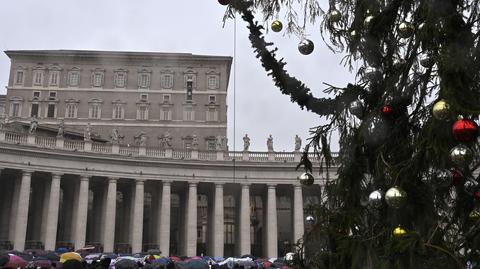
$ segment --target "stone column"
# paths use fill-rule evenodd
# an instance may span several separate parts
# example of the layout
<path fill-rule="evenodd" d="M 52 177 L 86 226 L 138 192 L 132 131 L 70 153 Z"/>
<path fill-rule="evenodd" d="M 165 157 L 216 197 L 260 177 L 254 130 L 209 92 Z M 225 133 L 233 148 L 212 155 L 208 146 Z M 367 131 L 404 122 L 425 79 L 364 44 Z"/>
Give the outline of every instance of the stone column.
<path fill-rule="evenodd" d="M 302 186 L 298 184 L 297 184 L 292 187 L 294 187 L 293 208 L 293 243 L 295 243 L 300 239 L 301 239 L 304 233 L 304 227 L 303 206 L 303 201 Z"/>
<path fill-rule="evenodd" d="M 265 228 L 268 226 L 268 229 L 265 229 L 267 241 L 267 251 L 266 255 L 268 258 L 277 257 L 278 255 L 278 250 L 277 217 L 276 194 L 276 185 L 267 185 L 267 207 L 266 224 Z"/>
<path fill-rule="evenodd" d="M 15 225 L 14 248 L 15 250 L 22 251 L 25 249 L 25 244 L 27 229 L 28 217 L 29 203 L 30 197 L 31 179 L 32 171 L 22 171 L 22 175 L 19 192 L 18 203 Z"/>
<path fill-rule="evenodd" d="M 133 214 L 132 218 L 134 222 L 132 226 L 132 243 L 131 241 L 132 249 L 132 253 L 137 253 L 142 251 L 143 227 L 144 203 L 144 180 L 138 179 L 137 178 L 136 182 Z"/>
<path fill-rule="evenodd" d="M 215 183 L 215 191 L 214 208 L 213 213 L 214 211 L 213 222 L 213 237 L 213 257 L 219 256 L 224 257 L 224 206 L 223 187 L 223 183 Z"/>
<path fill-rule="evenodd" d="M 78 249 L 84 247 L 86 238 L 87 222 L 89 186 L 89 176 L 85 175 L 80 175 L 80 185 L 78 193 L 78 202 L 76 206 L 76 216 L 74 217 L 75 221 L 75 234 L 74 232 L 75 240 L 75 249 Z"/>
<path fill-rule="evenodd" d="M 52 176 L 48 201 L 48 207 L 46 220 L 45 235 L 45 250 L 55 250 L 58 221 L 59 207 L 60 190 L 60 186 L 61 174 L 53 174 L 52 172 Z"/>
<path fill-rule="evenodd" d="M 117 184 L 117 178 L 109 178 L 108 183 L 107 195 L 105 213 L 104 211 L 105 218 L 104 227 L 103 232 L 104 230 L 103 240 L 104 252 L 113 252 L 114 248 L 115 223 L 116 209 Z"/>
<path fill-rule="evenodd" d="M 162 193 L 159 208 L 160 208 L 159 219 L 158 223 L 160 224 L 159 231 L 158 242 L 160 251 L 162 251 L 162 255 L 169 257 L 170 239 L 170 228 L 171 206 L 171 181 L 163 181 L 161 195 Z"/>
<path fill-rule="evenodd" d="M 197 182 L 189 182 L 188 197 L 187 205 L 186 228 L 186 242 L 185 255 L 190 257 L 196 255 L 197 239 Z"/>
<path fill-rule="evenodd" d="M 249 184 L 242 184 L 241 187 L 240 208 L 239 221 L 239 233 L 240 237 L 239 244 L 239 255 L 251 254 L 251 240 L 250 235 L 251 237 L 250 228 L 250 190 Z"/>

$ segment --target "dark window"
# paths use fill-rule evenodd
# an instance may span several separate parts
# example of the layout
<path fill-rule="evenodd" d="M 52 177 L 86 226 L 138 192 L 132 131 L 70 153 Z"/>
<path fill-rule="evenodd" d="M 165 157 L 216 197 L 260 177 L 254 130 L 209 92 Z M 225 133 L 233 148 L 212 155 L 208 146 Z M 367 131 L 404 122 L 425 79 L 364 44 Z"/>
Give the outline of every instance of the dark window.
<path fill-rule="evenodd" d="M 29 116 L 33 117 L 36 116 L 34 117 L 38 117 L 39 104 L 32 104 L 31 107 L 31 115 Z"/>
<path fill-rule="evenodd" d="M 192 97 L 193 93 L 192 95 L 193 85 L 193 81 L 187 81 L 187 93 L 186 100 L 192 100 Z"/>
<path fill-rule="evenodd" d="M 39 91 L 35 91 L 34 93 L 33 91 L 33 97 L 35 97 L 39 98 L 40 96 L 40 92 Z"/>
<path fill-rule="evenodd" d="M 49 118 L 54 118 L 55 116 L 55 104 L 50 104 L 48 105 L 47 116 Z"/>

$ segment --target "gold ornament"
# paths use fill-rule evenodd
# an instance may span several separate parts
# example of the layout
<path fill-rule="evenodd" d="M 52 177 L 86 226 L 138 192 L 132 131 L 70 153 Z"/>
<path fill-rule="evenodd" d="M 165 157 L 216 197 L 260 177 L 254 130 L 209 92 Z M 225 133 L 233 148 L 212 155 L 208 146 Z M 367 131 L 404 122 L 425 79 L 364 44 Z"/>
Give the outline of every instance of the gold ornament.
<path fill-rule="evenodd" d="M 432 113 L 435 118 L 439 120 L 447 120 L 450 115 L 450 109 L 448 104 L 445 100 L 441 99 L 435 103 L 432 109 Z"/>
<path fill-rule="evenodd" d="M 367 29 L 368 28 L 371 26 L 372 21 L 374 18 L 374 16 L 370 15 L 366 17 L 364 21 L 364 25 Z"/>
<path fill-rule="evenodd" d="M 338 10 L 334 9 L 332 9 L 329 13 L 328 17 L 330 22 L 335 23 L 339 22 L 340 21 L 342 16 L 341 17 L 341 13 Z"/>
<path fill-rule="evenodd" d="M 350 37 L 353 39 L 357 37 L 357 32 L 354 30 L 353 29 L 350 33 Z"/>
<path fill-rule="evenodd" d="M 405 191 L 399 187 L 398 186 L 394 186 L 387 191 L 385 195 L 385 200 L 388 205 L 392 207 L 397 209 L 401 207 L 405 204 L 407 197 L 407 195 Z"/>
<path fill-rule="evenodd" d="M 306 186 L 310 186 L 314 183 L 314 179 L 313 175 L 307 172 L 301 174 L 298 178 L 301 184 Z"/>
<path fill-rule="evenodd" d="M 402 22 L 398 27 L 398 32 L 400 37 L 404 38 L 408 38 L 411 37 L 414 31 L 414 28 L 412 24 L 408 22 Z"/>
<path fill-rule="evenodd" d="M 282 22 L 278 20 L 274 20 L 271 24 L 271 27 L 272 31 L 276 32 L 280 32 L 283 28 L 283 26 Z"/>
<path fill-rule="evenodd" d="M 477 210 L 475 209 L 470 212 L 469 216 L 468 216 L 471 221 L 476 222 L 480 220 L 480 212 Z"/>
<path fill-rule="evenodd" d="M 396 237 L 402 237 L 406 235 L 407 233 L 407 231 L 403 228 L 400 226 L 396 227 L 393 231 L 393 236 Z"/>

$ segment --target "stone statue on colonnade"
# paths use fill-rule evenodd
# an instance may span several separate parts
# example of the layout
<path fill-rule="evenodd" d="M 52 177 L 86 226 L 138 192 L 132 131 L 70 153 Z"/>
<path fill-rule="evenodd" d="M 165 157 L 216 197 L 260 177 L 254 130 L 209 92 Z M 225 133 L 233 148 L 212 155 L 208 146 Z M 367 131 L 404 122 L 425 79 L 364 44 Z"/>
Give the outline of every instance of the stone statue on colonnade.
<path fill-rule="evenodd" d="M 249 139 L 248 134 L 245 134 L 244 138 L 243 136 L 244 148 L 244 149 L 242 150 L 247 151 L 249 150 L 250 142 L 250 137 Z"/>
<path fill-rule="evenodd" d="M 268 138 L 267 139 L 267 146 L 268 152 L 272 152 L 274 151 L 273 146 L 273 138 L 271 134 L 270 134 Z"/>
<path fill-rule="evenodd" d="M 302 142 L 301 138 L 297 135 L 295 137 L 295 151 L 300 151 Z"/>

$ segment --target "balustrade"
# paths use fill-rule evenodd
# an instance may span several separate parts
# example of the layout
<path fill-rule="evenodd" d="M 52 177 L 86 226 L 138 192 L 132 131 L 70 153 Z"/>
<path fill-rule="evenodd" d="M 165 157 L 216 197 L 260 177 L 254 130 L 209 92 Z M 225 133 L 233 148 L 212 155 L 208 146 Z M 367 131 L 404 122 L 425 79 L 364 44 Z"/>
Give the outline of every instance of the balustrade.
<path fill-rule="evenodd" d="M 93 152 L 106 153 L 112 153 L 112 147 L 111 145 L 102 143 L 95 142 L 93 143 L 92 144 L 92 150 Z"/>
<path fill-rule="evenodd" d="M 193 160 L 230 161 L 234 160 L 241 161 L 266 162 L 298 162 L 303 152 L 255 152 L 235 151 L 225 152 L 169 149 L 165 149 L 156 147 L 144 147 L 142 152 L 138 146 L 134 146 L 95 142 L 90 142 L 91 148 L 87 149 L 83 140 L 66 140 L 63 138 L 53 137 L 35 136 L 7 131 L 3 131 L 0 137 L 0 144 L 2 141 L 9 143 L 31 145 L 46 148 L 52 148 L 76 151 L 90 151 L 95 153 L 112 154 L 116 154 L 135 157 L 144 156 L 154 158 L 168 158 L 189 160 Z M 311 160 L 318 160 L 317 155 L 311 151 L 308 155 Z M 333 161 L 338 157 L 338 153 L 332 153 Z"/>
<path fill-rule="evenodd" d="M 56 144 L 56 138 L 54 137 L 48 137 L 36 136 L 35 139 L 35 144 L 42 147 L 50 148 L 54 148 Z"/>

